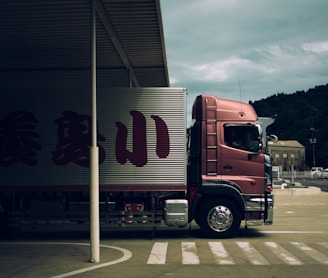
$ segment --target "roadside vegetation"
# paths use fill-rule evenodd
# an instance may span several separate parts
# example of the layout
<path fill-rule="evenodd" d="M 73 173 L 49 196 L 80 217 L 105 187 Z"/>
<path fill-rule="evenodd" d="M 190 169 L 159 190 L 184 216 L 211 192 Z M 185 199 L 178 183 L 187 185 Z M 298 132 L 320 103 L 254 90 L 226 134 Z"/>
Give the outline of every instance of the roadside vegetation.
<path fill-rule="evenodd" d="M 313 146 L 311 143 L 315 138 L 315 158 L 316 166 L 321 166 L 328 169 L 328 121 L 327 117 L 328 113 L 328 84 L 317 86 L 306 91 L 300 91 L 290 94 L 278 93 L 267 98 L 256 101 L 250 103 L 255 109 L 259 116 L 266 117 L 270 117 L 276 114 L 276 119 L 274 124 L 268 128 L 268 133 L 277 135 L 280 140 L 296 140 L 304 146 L 306 151 L 306 164 L 310 168 L 313 163 Z"/>

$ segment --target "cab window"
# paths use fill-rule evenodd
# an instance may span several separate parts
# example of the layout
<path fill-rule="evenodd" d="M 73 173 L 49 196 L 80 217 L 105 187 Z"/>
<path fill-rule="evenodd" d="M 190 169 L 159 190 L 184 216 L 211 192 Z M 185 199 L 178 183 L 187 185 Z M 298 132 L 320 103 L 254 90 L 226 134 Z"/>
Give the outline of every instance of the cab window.
<path fill-rule="evenodd" d="M 250 124 L 243 125 L 229 124 L 225 124 L 224 127 L 224 136 L 225 144 L 230 147 L 242 150 L 253 152 L 260 152 L 262 149 L 261 139 L 261 135 L 257 126 Z"/>

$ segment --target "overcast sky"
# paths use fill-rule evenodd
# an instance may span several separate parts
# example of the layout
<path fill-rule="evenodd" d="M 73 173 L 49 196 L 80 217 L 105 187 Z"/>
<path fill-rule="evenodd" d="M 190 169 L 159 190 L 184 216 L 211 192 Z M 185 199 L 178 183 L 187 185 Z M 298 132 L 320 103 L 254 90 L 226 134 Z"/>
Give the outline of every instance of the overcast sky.
<path fill-rule="evenodd" d="M 328 83 L 328 0 L 161 0 L 162 14 L 168 67 L 171 87 L 187 87 L 189 94 L 188 100 L 201 93 L 211 93 L 223 98 L 241 100 L 245 102 L 257 100 L 282 92 L 290 94 L 300 90 L 304 90 Z"/>

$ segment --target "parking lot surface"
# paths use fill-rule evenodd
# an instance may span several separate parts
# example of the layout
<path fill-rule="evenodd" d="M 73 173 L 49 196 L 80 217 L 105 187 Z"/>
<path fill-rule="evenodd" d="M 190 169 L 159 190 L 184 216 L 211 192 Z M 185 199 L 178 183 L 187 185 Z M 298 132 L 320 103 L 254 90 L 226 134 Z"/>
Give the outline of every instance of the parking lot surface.
<path fill-rule="evenodd" d="M 214 269 L 220 268 L 223 273 L 237 277 L 248 273 L 249 277 L 259 272 L 260 268 L 270 267 L 270 271 L 264 277 L 298 277 L 307 273 L 313 277 L 324 277 L 328 262 L 328 193 L 318 191 L 311 188 L 306 192 L 293 194 L 287 189 L 276 189 L 275 219 L 272 226 L 242 227 L 236 238 L 221 240 L 212 240 L 203 238 L 197 226 L 193 225 L 182 229 L 176 228 L 161 227 L 155 233 L 150 229 L 132 230 L 134 229 L 108 231 L 101 228 L 101 244 L 100 249 L 101 259 L 99 263 L 91 263 L 88 225 L 75 225 L 63 227 L 54 225 L 49 225 L 42 228 L 28 229 L 23 232 L 12 237 L 0 241 L 1 277 L 131 277 L 165 277 L 169 276 L 186 277 L 204 271 L 211 277 L 217 277 Z"/>

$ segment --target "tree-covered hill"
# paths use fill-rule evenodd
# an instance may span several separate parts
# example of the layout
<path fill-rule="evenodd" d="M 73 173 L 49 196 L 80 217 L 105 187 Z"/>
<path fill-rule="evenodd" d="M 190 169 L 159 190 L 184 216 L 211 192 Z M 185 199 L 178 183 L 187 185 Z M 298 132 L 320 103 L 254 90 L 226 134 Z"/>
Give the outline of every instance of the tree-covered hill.
<path fill-rule="evenodd" d="M 258 101 L 250 102 L 252 104 L 259 116 L 266 117 L 270 117 L 276 114 L 276 119 L 274 124 L 268 128 L 268 134 L 274 134 L 278 136 L 280 140 L 296 140 L 306 147 L 306 163 L 309 167 L 313 166 L 313 153 L 310 141 L 312 137 L 316 139 L 315 150 L 315 165 L 318 166 L 328 167 L 328 84 L 317 86 L 307 91 L 301 91 L 291 94 L 280 93 Z"/>

